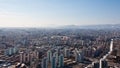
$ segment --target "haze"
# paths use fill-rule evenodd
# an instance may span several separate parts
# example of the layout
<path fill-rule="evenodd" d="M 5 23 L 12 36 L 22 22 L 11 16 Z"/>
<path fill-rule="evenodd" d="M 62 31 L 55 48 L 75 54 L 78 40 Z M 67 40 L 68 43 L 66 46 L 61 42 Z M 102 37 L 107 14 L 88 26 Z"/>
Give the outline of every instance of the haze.
<path fill-rule="evenodd" d="M 87 25 L 110 24 L 119 24 L 120 22 L 120 0 L 0 0 L 0 27 L 51 27 L 67 25 Z"/>

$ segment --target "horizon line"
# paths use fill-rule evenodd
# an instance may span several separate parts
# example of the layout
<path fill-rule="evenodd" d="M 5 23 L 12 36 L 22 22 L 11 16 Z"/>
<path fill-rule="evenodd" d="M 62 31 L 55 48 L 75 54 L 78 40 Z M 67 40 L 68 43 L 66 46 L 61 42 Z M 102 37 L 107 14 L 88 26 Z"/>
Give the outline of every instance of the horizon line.
<path fill-rule="evenodd" d="M 98 26 L 111 25 L 120 25 L 120 24 L 94 24 L 84 25 L 80 25 L 73 24 L 69 25 L 64 25 L 52 26 L 54 27 L 50 26 L 46 26 L 44 27 L 38 26 L 40 27 L 36 26 L 37 27 L 33 26 L 0 26 L 0 28 L 57 28 L 70 26 L 78 26 L 82 27 L 89 26 Z"/>

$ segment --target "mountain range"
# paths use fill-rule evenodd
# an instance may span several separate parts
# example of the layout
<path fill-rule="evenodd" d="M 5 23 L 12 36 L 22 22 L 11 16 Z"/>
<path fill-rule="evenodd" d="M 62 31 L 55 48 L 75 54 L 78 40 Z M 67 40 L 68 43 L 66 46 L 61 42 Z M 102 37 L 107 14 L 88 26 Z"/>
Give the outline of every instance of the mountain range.
<path fill-rule="evenodd" d="M 84 26 L 76 25 L 68 25 L 59 27 L 57 28 L 64 29 L 120 29 L 120 24 L 107 24 L 103 25 L 88 25 Z"/>

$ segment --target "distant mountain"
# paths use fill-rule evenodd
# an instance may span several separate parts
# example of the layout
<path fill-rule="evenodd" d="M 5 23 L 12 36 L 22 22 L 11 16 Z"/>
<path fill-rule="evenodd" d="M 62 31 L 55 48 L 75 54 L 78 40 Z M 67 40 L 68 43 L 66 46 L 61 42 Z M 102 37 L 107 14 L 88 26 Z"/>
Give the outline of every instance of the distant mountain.
<path fill-rule="evenodd" d="M 61 29 L 120 29 L 120 24 L 106 24 L 104 25 L 90 25 L 84 26 L 74 25 L 70 25 L 59 27 Z"/>

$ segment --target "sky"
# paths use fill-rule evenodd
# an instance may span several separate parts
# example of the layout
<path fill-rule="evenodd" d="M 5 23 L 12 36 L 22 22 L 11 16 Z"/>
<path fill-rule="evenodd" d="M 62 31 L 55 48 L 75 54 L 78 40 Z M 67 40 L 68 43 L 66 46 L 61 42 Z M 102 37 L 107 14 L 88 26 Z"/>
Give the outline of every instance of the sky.
<path fill-rule="evenodd" d="M 120 24 L 120 0 L 0 0 L 0 27 L 53 27 L 57 26 L 72 25 L 91 25 L 108 24 Z"/>

